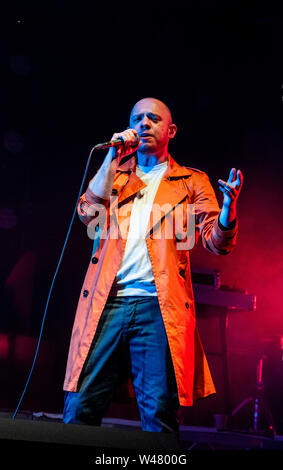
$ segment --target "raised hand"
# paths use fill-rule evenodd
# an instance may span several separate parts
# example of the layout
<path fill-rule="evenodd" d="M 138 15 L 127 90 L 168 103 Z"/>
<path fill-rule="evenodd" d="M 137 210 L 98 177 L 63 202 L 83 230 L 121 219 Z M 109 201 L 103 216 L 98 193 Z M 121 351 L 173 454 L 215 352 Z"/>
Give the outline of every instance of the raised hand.
<path fill-rule="evenodd" d="M 243 175 L 240 169 L 236 171 L 236 168 L 231 168 L 227 182 L 218 178 L 219 188 L 223 193 L 224 196 L 223 201 L 223 206 L 228 207 L 232 205 L 236 204 L 237 200 L 243 184 Z"/>

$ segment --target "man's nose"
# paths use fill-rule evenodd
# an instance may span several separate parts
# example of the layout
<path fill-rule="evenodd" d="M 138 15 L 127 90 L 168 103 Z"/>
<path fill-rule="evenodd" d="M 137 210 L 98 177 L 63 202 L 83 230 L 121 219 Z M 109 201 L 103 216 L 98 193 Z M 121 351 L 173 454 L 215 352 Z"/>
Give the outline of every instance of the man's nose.
<path fill-rule="evenodd" d="M 150 127 L 150 120 L 146 117 L 145 116 L 141 122 L 141 128 L 144 129 L 149 129 Z"/>

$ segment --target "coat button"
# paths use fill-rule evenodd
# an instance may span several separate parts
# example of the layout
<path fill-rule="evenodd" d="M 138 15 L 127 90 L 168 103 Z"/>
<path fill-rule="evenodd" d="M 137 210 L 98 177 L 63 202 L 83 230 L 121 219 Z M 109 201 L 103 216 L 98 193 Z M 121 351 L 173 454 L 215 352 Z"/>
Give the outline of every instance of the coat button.
<path fill-rule="evenodd" d="M 176 236 L 176 240 L 177 242 L 181 241 L 183 237 L 182 238 L 182 234 L 177 233 Z"/>
<path fill-rule="evenodd" d="M 97 264 L 98 262 L 98 258 L 94 256 L 92 258 L 92 262 L 93 264 Z"/>
<path fill-rule="evenodd" d="M 118 194 L 118 190 L 115 188 L 113 188 L 111 194 L 113 195 L 117 195 Z"/>
<path fill-rule="evenodd" d="M 179 272 L 180 276 L 185 277 L 185 270 L 183 269 L 182 268 Z"/>
<path fill-rule="evenodd" d="M 88 290 L 84 290 L 83 293 L 83 297 L 87 298 L 86 297 L 88 296 L 89 292 Z"/>
<path fill-rule="evenodd" d="M 186 301 L 185 305 L 188 310 L 189 307 L 189 303 L 187 302 Z"/>

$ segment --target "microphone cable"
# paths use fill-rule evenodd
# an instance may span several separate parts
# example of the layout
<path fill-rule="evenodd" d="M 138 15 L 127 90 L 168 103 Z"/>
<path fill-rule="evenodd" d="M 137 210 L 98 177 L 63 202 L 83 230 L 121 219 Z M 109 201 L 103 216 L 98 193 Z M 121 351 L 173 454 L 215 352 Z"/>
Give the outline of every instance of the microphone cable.
<path fill-rule="evenodd" d="M 76 203 L 71 220 L 59 259 L 51 285 L 48 295 L 43 316 L 39 335 L 36 350 L 34 356 L 33 362 L 26 382 L 22 394 L 15 410 L 12 416 L 12 419 L 15 419 L 25 394 L 33 372 L 36 360 L 38 355 L 39 347 L 41 342 L 43 331 L 45 321 L 49 302 L 55 281 L 65 250 L 69 237 L 73 223 L 77 210 L 77 208 L 81 194 L 88 170 L 93 151 L 100 149 L 99 144 L 92 148 L 89 154 L 86 165 L 82 181 Z"/>

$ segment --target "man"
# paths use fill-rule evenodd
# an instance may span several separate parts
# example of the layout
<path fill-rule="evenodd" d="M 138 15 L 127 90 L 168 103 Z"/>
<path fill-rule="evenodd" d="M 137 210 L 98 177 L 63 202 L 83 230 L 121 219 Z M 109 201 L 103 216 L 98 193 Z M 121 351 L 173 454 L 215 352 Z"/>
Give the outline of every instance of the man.
<path fill-rule="evenodd" d="M 79 217 L 89 227 L 93 222 L 100 235 L 94 242 L 93 253 L 81 292 L 72 334 L 64 387 L 66 393 L 63 417 L 64 422 L 99 425 L 111 400 L 114 388 L 122 380 L 131 377 L 141 417 L 142 430 L 149 431 L 178 433 L 178 411 L 180 406 L 191 406 L 194 400 L 216 393 L 196 326 L 194 301 L 190 273 L 188 245 L 184 242 L 193 225 L 187 209 L 193 206 L 194 221 L 193 230 L 196 240 L 200 237 L 205 248 L 216 254 L 228 254 L 234 246 L 238 228 L 236 213 L 236 203 L 243 181 L 241 170 L 231 169 L 228 181 L 218 180 L 224 196 L 221 211 L 218 205 L 213 189 L 206 174 L 201 171 L 179 166 L 168 152 L 168 143 L 175 135 L 178 127 L 173 123 L 170 111 L 164 103 L 154 98 L 144 98 L 136 103 L 130 115 L 130 128 L 120 133 L 115 133 L 111 139 L 122 137 L 124 145 L 109 150 L 102 165 L 90 183 L 78 206 Z M 169 222 L 180 231 L 167 232 Z M 97 223 L 97 216 L 105 210 L 106 216 Z"/>

